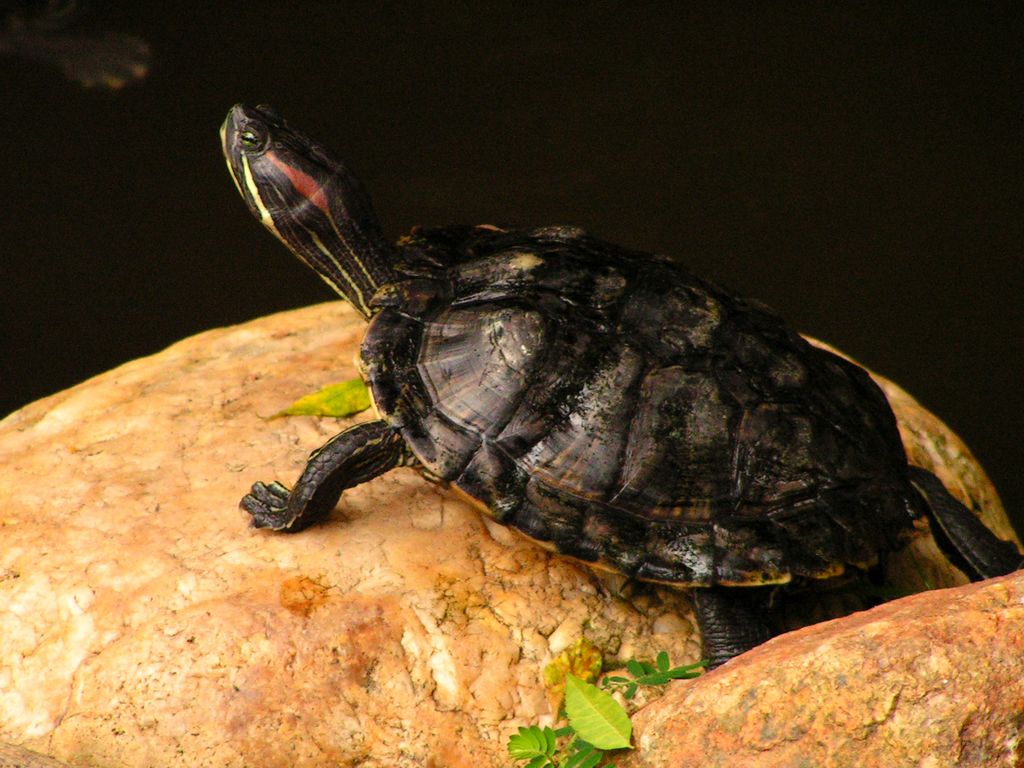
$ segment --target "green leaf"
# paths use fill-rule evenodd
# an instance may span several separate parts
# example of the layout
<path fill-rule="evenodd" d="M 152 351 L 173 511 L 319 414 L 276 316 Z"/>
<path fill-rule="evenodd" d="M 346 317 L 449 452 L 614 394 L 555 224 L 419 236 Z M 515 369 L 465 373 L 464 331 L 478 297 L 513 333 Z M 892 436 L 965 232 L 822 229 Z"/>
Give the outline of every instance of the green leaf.
<path fill-rule="evenodd" d="M 518 760 L 531 760 L 530 766 L 534 766 L 533 761 L 540 757 L 546 758 L 547 762 L 537 763 L 538 766 L 546 765 L 554 751 L 554 732 L 549 728 L 540 729 L 537 725 L 527 727 L 520 727 L 517 733 L 510 736 L 507 745 L 507 751 L 512 758 Z"/>
<path fill-rule="evenodd" d="M 629 748 L 632 729 L 632 725 L 626 712 L 609 694 L 569 673 L 566 677 L 565 708 L 569 721 L 581 739 L 602 750 Z"/>
<path fill-rule="evenodd" d="M 648 669 L 644 663 L 634 659 L 626 662 L 626 667 L 630 674 L 636 677 L 641 677 L 654 669 Z"/>
<path fill-rule="evenodd" d="M 695 663 L 670 669 L 666 674 L 673 679 L 691 679 L 699 676 L 707 665 L 707 660 L 702 660 Z"/>
<path fill-rule="evenodd" d="M 557 742 L 556 735 L 552 728 L 544 726 L 543 733 L 545 740 L 545 746 L 546 754 L 549 756 L 553 755 L 555 751 Z"/>
<path fill-rule="evenodd" d="M 603 756 L 603 751 L 596 748 L 589 744 L 583 744 L 581 748 L 570 756 L 562 763 L 561 768 L 594 768 L 599 763 Z"/>
<path fill-rule="evenodd" d="M 668 672 L 670 668 L 670 662 L 668 654 L 665 650 L 658 653 L 656 660 L 656 665 L 659 671 L 664 672 Z"/>
<path fill-rule="evenodd" d="M 304 415 L 338 417 L 344 417 L 363 411 L 370 407 L 370 399 L 366 384 L 360 379 L 353 379 L 329 385 L 312 394 L 300 398 L 283 410 L 269 418 L 275 418 L 286 416 Z"/>
<path fill-rule="evenodd" d="M 658 672 L 641 676 L 643 677 L 637 679 L 637 683 L 648 686 L 666 685 L 672 678 L 667 673 Z"/>

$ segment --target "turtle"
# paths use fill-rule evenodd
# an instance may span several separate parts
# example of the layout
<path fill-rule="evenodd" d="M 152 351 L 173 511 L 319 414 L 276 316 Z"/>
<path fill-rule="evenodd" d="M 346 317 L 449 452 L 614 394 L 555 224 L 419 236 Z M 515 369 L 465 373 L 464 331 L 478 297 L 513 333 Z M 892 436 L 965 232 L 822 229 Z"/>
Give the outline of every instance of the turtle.
<path fill-rule="evenodd" d="M 495 521 L 566 557 L 638 580 L 692 589 L 706 658 L 713 668 L 773 636 L 765 597 L 771 589 L 864 571 L 928 527 L 953 561 L 975 580 L 1008 573 L 1022 566 L 1016 545 L 996 537 L 927 470 L 909 465 L 891 407 L 865 369 L 807 342 L 770 309 L 689 273 L 673 259 L 613 245 L 572 226 L 525 228 L 472 225 L 419 227 L 393 244 L 385 238 L 365 188 L 343 161 L 266 106 L 233 106 L 221 129 L 222 146 L 232 178 L 253 215 L 369 322 L 360 349 L 360 363 L 378 418 L 349 427 L 314 451 L 294 487 L 257 481 L 240 502 L 255 527 L 294 533 L 326 518 L 345 490 L 400 466 L 418 466 L 426 477 L 461 492 Z"/>

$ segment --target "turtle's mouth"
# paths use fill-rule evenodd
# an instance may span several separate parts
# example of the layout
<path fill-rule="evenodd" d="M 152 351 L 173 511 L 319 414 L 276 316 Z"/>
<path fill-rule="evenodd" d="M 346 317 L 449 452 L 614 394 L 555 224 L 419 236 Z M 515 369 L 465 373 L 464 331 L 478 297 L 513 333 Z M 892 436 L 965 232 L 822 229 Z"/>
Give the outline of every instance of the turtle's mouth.
<path fill-rule="evenodd" d="M 220 129 L 222 149 L 230 174 L 239 192 L 257 217 L 266 220 L 267 213 L 263 205 L 259 203 L 260 198 L 251 163 L 265 153 L 271 142 L 271 133 L 284 122 L 268 107 L 250 107 L 243 104 L 236 104 L 229 111 Z"/>
<path fill-rule="evenodd" d="M 230 174 L 234 183 L 240 194 L 244 196 L 244 192 L 240 183 L 236 169 L 237 161 L 233 147 L 235 143 L 235 137 L 237 132 L 234 119 L 234 110 L 231 111 L 220 127 L 220 135 L 223 154 Z"/>

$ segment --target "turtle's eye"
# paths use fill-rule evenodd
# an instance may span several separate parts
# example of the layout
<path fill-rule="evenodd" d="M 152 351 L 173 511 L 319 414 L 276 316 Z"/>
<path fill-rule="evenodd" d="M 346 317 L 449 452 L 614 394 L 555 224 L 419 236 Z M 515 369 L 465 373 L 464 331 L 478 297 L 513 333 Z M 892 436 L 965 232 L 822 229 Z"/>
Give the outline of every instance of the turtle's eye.
<path fill-rule="evenodd" d="M 250 129 L 245 129 L 239 132 L 239 136 L 240 143 L 247 149 L 257 149 L 261 143 L 261 138 L 258 133 Z"/>

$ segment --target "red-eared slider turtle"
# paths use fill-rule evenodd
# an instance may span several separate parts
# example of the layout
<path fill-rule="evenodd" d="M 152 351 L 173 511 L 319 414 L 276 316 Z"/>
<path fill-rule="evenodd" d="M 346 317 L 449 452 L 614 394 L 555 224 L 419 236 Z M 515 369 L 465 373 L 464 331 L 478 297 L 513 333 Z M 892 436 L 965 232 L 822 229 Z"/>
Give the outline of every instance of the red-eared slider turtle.
<path fill-rule="evenodd" d="M 574 228 L 504 229 L 486 225 L 417 229 L 393 246 L 384 238 L 365 190 L 344 164 L 266 107 L 235 106 L 222 127 L 223 148 L 235 183 L 254 215 L 370 322 L 361 348 L 362 364 L 380 419 L 348 428 L 313 453 L 294 488 L 257 482 L 241 502 L 257 527 L 296 532 L 327 516 L 343 491 L 401 465 L 415 465 L 473 498 L 496 520 L 567 556 L 641 579 L 694 588 L 707 657 L 714 666 L 768 638 L 760 598 L 767 590 L 739 589 L 836 576 L 848 568 L 863 569 L 906 541 L 928 517 L 941 544 L 976 578 L 1008 573 L 1022 562 L 1015 546 L 997 539 L 928 472 L 908 465 L 892 412 L 883 394 L 862 368 L 807 343 L 771 311 L 693 276 L 667 259 L 611 245 Z"/>

